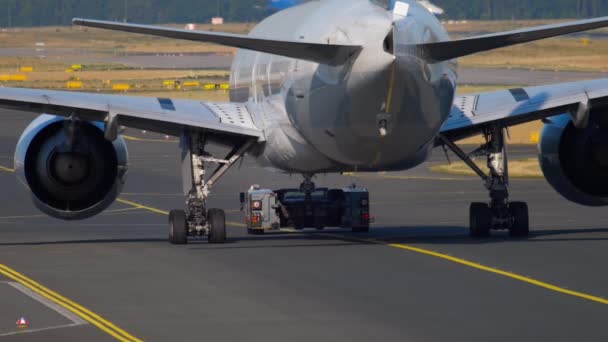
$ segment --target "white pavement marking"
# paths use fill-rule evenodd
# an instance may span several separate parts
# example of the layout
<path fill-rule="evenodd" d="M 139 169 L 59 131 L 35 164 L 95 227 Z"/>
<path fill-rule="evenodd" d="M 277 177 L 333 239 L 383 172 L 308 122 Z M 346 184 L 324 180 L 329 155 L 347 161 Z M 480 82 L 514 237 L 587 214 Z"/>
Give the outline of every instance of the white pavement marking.
<path fill-rule="evenodd" d="M 79 326 L 89 324 L 84 320 L 70 311 L 39 295 L 21 284 L 14 282 L 0 282 L 8 285 L 14 288 L 30 298 L 36 301 L 61 315 L 72 323 L 63 325 L 47 327 L 36 329 L 28 329 L 0 334 L 0 337 L 20 334 L 37 332 Z"/>

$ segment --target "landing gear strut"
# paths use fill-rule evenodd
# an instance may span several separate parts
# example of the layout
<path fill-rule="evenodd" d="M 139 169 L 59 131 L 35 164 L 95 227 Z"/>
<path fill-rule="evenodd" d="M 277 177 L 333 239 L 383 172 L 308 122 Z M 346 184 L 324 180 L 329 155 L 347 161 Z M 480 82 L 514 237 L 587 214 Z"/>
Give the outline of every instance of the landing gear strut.
<path fill-rule="evenodd" d="M 444 135 L 438 136 L 443 144 L 449 148 L 481 177 L 490 195 L 490 203 L 472 203 L 470 207 L 470 235 L 475 238 L 488 237 L 491 230 L 508 230 L 512 237 L 524 237 L 529 235 L 529 221 L 527 204 L 522 202 L 509 202 L 509 195 L 508 191 L 509 179 L 507 151 L 505 143 L 504 128 L 498 125 L 494 125 L 483 131 L 486 143 L 472 153 L 468 155 L 453 142 Z M 486 156 L 489 174 L 484 173 L 472 160 L 473 156 Z"/>
<path fill-rule="evenodd" d="M 183 135 L 180 144 L 182 151 L 182 175 L 184 187 L 184 191 L 187 195 L 186 206 L 185 210 L 172 210 L 169 216 L 169 241 L 173 244 L 187 244 L 187 236 L 207 236 L 209 243 L 216 244 L 224 243 L 226 239 L 226 233 L 225 212 L 220 209 L 207 209 L 207 201 L 211 188 L 226 172 L 234 164 L 245 154 L 253 142 L 247 141 L 237 146 L 223 159 L 216 159 L 205 151 L 206 140 L 204 135 L 196 133 L 191 135 Z M 206 178 L 206 164 L 220 164 L 210 176 Z"/>

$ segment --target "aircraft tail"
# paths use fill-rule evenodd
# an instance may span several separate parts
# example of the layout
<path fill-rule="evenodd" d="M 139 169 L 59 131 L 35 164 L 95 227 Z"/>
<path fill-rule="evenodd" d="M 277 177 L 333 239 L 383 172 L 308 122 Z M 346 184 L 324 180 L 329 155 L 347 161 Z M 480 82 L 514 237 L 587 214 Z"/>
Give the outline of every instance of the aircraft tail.
<path fill-rule="evenodd" d="M 194 41 L 214 43 L 229 46 L 311 61 L 322 64 L 336 66 L 345 64 L 348 60 L 359 53 L 362 47 L 354 45 L 339 45 L 303 42 L 298 41 L 271 40 L 243 35 L 202 31 L 195 31 L 155 26 L 83 19 L 73 19 L 73 24 L 77 25 L 135 33 Z"/>
<path fill-rule="evenodd" d="M 474 37 L 457 40 L 415 45 L 409 45 L 405 44 L 397 45 L 397 54 L 402 53 L 416 53 L 421 57 L 431 62 L 438 62 L 445 61 L 477 53 L 538 40 L 584 31 L 606 27 L 608 26 L 608 17 L 576 21 L 559 24 L 541 26 Z"/>

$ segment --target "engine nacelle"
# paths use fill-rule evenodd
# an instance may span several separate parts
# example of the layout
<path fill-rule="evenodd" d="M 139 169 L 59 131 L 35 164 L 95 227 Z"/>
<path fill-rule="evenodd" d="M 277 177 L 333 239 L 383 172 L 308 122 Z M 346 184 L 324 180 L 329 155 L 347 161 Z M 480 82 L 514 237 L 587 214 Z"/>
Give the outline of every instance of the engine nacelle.
<path fill-rule="evenodd" d="M 566 199 L 579 204 L 589 206 L 608 206 L 608 126 L 605 122 L 607 113 L 592 113 L 589 126 L 583 130 L 575 128 L 569 115 L 563 115 L 556 117 L 550 118 L 550 123 L 546 124 L 543 131 L 539 148 L 539 162 L 545 177 L 551 186 Z"/>
<path fill-rule="evenodd" d="M 35 119 L 25 130 L 20 138 L 15 153 L 14 164 L 19 179 L 29 187 L 35 205 L 43 212 L 53 217 L 66 220 L 86 219 L 100 213 L 113 203 L 120 193 L 124 184 L 127 168 L 128 153 L 124 140 L 120 137 L 112 143 L 104 138 L 104 124 L 84 121 L 71 122 L 61 117 L 44 114 Z"/>

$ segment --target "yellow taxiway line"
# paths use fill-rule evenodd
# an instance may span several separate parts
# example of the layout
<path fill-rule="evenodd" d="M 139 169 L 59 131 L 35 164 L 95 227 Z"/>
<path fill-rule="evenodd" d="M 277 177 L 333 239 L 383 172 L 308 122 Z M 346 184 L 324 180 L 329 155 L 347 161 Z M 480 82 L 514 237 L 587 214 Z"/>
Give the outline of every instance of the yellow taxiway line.
<path fill-rule="evenodd" d="M 142 340 L 134 336 L 93 312 L 74 302 L 45 287 L 39 283 L 12 269 L 4 265 L 0 264 L 0 273 L 26 287 L 34 292 L 51 301 L 75 314 L 121 342 L 141 342 Z"/>
<path fill-rule="evenodd" d="M 142 209 L 155 213 L 162 215 L 169 215 L 169 212 L 151 207 L 143 205 L 142 204 L 119 198 L 119 199 L 115 200 L 120 203 L 128 205 L 138 209 Z"/>
<path fill-rule="evenodd" d="M 584 299 L 598 303 L 608 305 L 608 300 L 603 298 L 564 288 L 557 286 L 528 277 L 479 264 L 455 257 L 440 253 L 425 249 L 402 244 L 388 244 L 388 246 L 426 255 L 431 256 L 480 270 L 496 274 L 516 280 L 546 289 L 551 291 Z"/>
<path fill-rule="evenodd" d="M 6 167 L 0 165 L 0 171 L 8 172 L 11 173 L 15 172 L 15 169 L 10 168 Z"/>
<path fill-rule="evenodd" d="M 116 200 L 116 201 L 120 203 L 128 205 L 138 209 L 142 209 L 158 214 L 167 216 L 170 212 L 163 210 L 148 206 L 135 202 L 120 198 Z M 246 225 L 241 223 L 235 222 L 226 222 L 227 225 L 237 227 L 245 227 Z"/>
<path fill-rule="evenodd" d="M 437 252 L 421 248 L 403 244 L 394 244 L 375 239 L 360 239 L 337 235 L 334 234 L 334 237 L 344 239 L 344 238 L 358 241 L 369 242 L 409 251 L 437 258 L 479 270 L 503 276 L 515 280 L 546 289 L 555 292 L 591 301 L 597 303 L 608 305 L 608 300 L 600 297 L 571 290 L 528 277 L 494 268 Z M 136 203 L 122 200 L 122 203 L 138 206 L 138 208 L 147 210 L 158 213 L 167 213 L 158 209 L 149 207 Z M 298 233 L 298 231 L 291 229 L 281 229 L 282 232 L 291 233 Z M 333 234 L 318 234 L 321 235 L 331 236 Z M 238 224 L 240 227 L 245 225 Z"/>

